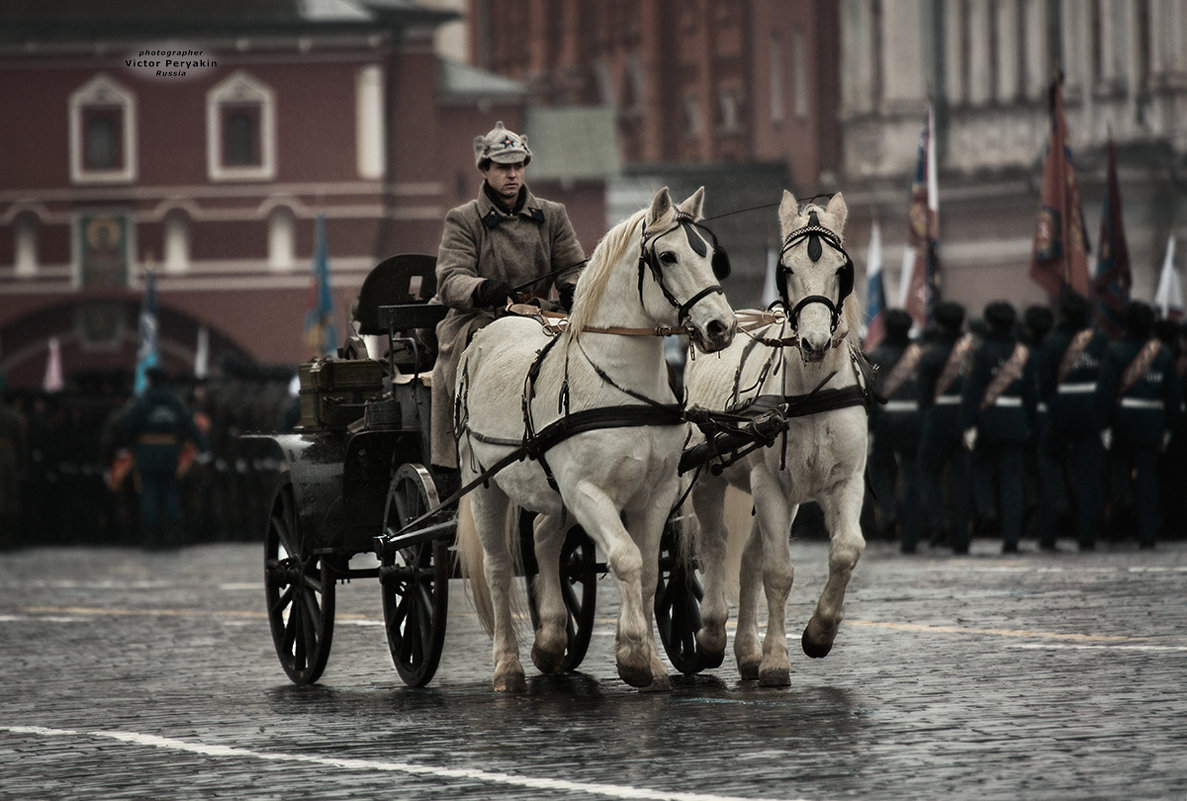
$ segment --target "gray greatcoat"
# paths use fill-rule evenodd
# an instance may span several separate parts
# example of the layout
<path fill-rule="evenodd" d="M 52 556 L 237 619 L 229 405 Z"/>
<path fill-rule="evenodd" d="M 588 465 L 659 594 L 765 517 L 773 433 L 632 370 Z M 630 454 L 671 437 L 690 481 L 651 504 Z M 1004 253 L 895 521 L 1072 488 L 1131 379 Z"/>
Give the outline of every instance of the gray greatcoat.
<path fill-rule="evenodd" d="M 446 216 L 436 267 L 437 293 L 434 300 L 451 308 L 437 327 L 438 353 L 432 376 L 432 463 L 444 467 L 457 467 L 456 444 L 453 432 L 453 392 L 458 361 L 472 333 L 497 318 L 498 309 L 473 307 L 473 292 L 486 279 L 501 281 L 515 287 L 556 270 L 572 267 L 519 290 L 543 297 L 549 296 L 551 287 L 574 283 L 585 258 L 563 205 L 536 197 L 524 186 L 524 201 L 517 212 L 510 214 L 498 207 L 482 189 L 476 199 L 453 209 Z M 556 308 L 543 301 L 545 308 Z"/>

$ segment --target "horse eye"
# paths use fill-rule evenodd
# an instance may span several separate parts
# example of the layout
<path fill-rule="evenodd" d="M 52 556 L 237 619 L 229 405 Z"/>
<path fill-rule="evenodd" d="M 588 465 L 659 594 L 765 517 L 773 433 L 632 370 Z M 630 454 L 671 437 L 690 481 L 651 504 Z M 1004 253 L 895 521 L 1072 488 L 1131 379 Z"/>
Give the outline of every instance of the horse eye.
<path fill-rule="evenodd" d="M 662 251 L 658 256 L 659 261 L 664 264 L 675 264 L 677 261 L 677 257 L 675 253 L 670 251 Z"/>

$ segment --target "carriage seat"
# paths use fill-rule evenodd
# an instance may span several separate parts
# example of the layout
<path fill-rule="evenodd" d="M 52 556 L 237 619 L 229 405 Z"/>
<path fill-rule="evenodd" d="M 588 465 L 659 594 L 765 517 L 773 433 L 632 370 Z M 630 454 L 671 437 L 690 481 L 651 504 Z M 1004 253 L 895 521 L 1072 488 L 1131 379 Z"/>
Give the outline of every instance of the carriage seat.
<path fill-rule="evenodd" d="M 360 289 L 354 316 L 360 336 L 395 336 L 392 358 L 400 371 L 414 373 L 431 369 L 436 356 L 435 324 L 444 315 L 445 307 L 429 303 L 436 291 L 435 256 L 423 254 L 399 254 L 384 260 L 371 270 Z"/>

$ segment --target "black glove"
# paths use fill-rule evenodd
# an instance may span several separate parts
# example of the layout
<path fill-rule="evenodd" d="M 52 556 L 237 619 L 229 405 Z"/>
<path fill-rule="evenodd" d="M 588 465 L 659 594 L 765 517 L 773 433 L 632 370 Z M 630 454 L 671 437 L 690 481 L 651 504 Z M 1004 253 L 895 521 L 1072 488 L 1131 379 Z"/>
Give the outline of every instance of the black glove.
<path fill-rule="evenodd" d="M 491 279 L 486 279 L 476 287 L 472 296 L 473 306 L 478 307 L 490 307 L 495 306 L 500 307 L 505 305 L 508 298 L 514 294 L 511 286 L 504 282 Z"/>
<path fill-rule="evenodd" d="M 575 287 L 575 283 L 568 283 L 559 286 L 559 302 L 566 313 L 571 313 L 572 309 Z"/>

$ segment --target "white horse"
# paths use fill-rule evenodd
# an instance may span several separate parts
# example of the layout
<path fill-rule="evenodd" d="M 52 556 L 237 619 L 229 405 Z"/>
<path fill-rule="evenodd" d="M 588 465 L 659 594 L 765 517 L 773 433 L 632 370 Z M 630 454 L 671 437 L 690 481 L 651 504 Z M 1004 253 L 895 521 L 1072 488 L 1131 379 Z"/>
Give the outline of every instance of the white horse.
<path fill-rule="evenodd" d="M 717 357 L 693 360 L 685 367 L 689 405 L 715 410 L 749 408 L 754 411 L 784 403 L 789 417 L 786 430 L 772 445 L 752 451 L 717 475 L 702 470 L 691 493 L 699 528 L 697 545 L 705 585 L 698 645 L 708 666 L 719 665 L 726 646 L 727 596 L 727 538 L 748 537 L 741 552 L 735 657 L 742 677 L 770 687 L 790 684 L 785 625 L 785 607 L 794 578 L 788 538 L 800 503 L 819 501 L 830 536 L 829 577 L 802 638 L 802 648 L 811 658 L 828 654 L 842 618 L 846 586 L 865 546 L 860 526 L 867 447 L 867 418 L 864 367 L 857 339 L 860 310 L 852 293 L 853 267 L 840 240 L 848 209 L 838 192 L 824 208 L 810 204 L 800 214 L 795 197 L 785 190 L 779 212 L 784 245 L 778 268 L 782 306 L 773 312 L 739 311 L 741 335 Z M 728 484 L 753 496 L 755 519 L 748 528 L 737 526 L 727 534 L 722 516 Z M 768 614 L 767 633 L 760 650 L 757 608 L 760 587 L 765 593 Z"/>
<path fill-rule="evenodd" d="M 590 410 L 610 409 L 614 418 L 548 445 L 546 452 L 510 464 L 468 494 L 458 513 L 458 549 L 478 610 L 493 638 L 495 691 L 520 691 L 526 686 L 513 627 L 512 586 L 518 565 L 516 507 L 537 512 L 533 539 L 539 568 L 535 590 L 539 620 L 531 659 L 545 673 L 558 671 L 567 645 L 567 612 L 561 595 L 559 558 L 568 524 L 578 522 L 605 554 L 622 596 L 615 651 L 619 676 L 633 686 L 666 689 L 669 683 L 653 637 L 652 606 L 657 580 L 660 537 L 677 492 L 677 466 L 686 435 L 663 355 L 663 334 L 687 332 L 697 346 L 708 353 L 729 345 L 737 322 L 715 278 L 714 256 L 723 257 L 710 233 L 696 224 L 702 213 L 703 188 L 675 207 L 666 187 L 655 194 L 650 206 L 611 229 L 597 246 L 577 283 L 572 314 L 565 329 L 551 341 L 535 319 L 505 316 L 479 331 L 460 359 L 456 389 L 455 419 L 463 481 L 468 483 L 515 449 L 529 432 L 540 432 L 569 413 L 575 421 Z M 468 525 L 466 506 L 471 509 L 473 528 Z"/>

